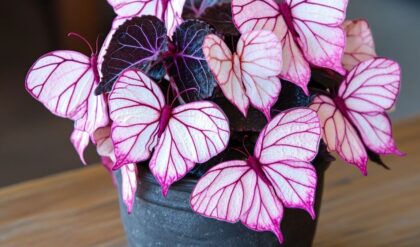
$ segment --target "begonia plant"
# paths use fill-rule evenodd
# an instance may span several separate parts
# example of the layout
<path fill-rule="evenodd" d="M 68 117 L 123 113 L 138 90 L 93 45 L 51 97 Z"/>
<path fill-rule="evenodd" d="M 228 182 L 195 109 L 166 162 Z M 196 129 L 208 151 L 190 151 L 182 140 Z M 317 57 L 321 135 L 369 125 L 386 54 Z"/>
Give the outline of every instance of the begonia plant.
<path fill-rule="evenodd" d="M 280 225 L 285 207 L 305 209 L 313 219 L 317 216 L 314 207 L 317 176 L 313 161 L 323 146 L 360 170 L 366 176 L 368 159 L 385 166 L 379 155 L 391 154 L 402 155 L 393 140 L 391 123 L 386 113 L 395 105 L 400 89 L 400 66 L 390 59 L 377 57 L 370 28 L 366 20 L 345 20 L 348 0 L 310 0 L 187 0 L 107 0 L 117 14 L 100 50 L 96 41 L 96 50 L 79 34 L 69 33 L 87 44 L 92 52 L 90 57 L 75 51 L 63 50 L 51 52 L 39 58 L 29 70 L 25 83 L 27 91 L 54 114 L 74 121 L 74 130 L 70 139 L 84 164 L 83 154 L 90 141 L 95 145 L 105 167 L 112 175 L 115 170 L 122 170 L 122 198 L 131 213 L 138 184 L 138 166 L 148 164 L 149 169 L 161 186 L 163 197 L 170 193 L 170 186 L 187 175 L 199 180 L 191 195 L 190 205 L 193 211 L 204 216 L 232 223 L 241 222 L 254 231 L 272 231 L 281 243 L 283 239 Z M 241 152 L 244 156 L 236 160 L 225 160 L 226 152 Z"/>

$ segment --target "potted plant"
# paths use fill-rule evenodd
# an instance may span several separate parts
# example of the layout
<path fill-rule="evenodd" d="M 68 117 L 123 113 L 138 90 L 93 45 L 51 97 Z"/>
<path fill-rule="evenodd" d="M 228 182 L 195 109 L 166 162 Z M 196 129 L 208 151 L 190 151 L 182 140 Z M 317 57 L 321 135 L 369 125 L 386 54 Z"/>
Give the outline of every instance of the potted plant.
<path fill-rule="evenodd" d="M 312 244 L 322 196 L 323 174 L 333 159 L 329 152 L 335 152 L 343 159 L 366 175 L 368 159 L 385 167 L 379 155 L 402 154 L 395 145 L 387 112 L 394 107 L 400 88 L 400 68 L 396 62 L 376 55 L 369 26 L 365 20 L 345 21 L 347 1 L 309 1 L 235 0 L 231 2 L 206 0 L 130 1 L 107 0 L 117 15 L 101 49 L 95 48 L 79 34 L 69 33 L 87 43 L 92 53 L 90 57 L 74 51 L 54 51 L 39 58 L 29 70 L 25 83 L 27 91 L 57 116 L 68 118 L 76 123 L 71 139 L 84 164 L 83 153 L 90 141 L 95 145 L 105 167 L 114 178 L 120 195 L 121 213 L 128 240 L 131 246 L 275 246 L 279 244 L 290 246 L 307 246 Z"/>

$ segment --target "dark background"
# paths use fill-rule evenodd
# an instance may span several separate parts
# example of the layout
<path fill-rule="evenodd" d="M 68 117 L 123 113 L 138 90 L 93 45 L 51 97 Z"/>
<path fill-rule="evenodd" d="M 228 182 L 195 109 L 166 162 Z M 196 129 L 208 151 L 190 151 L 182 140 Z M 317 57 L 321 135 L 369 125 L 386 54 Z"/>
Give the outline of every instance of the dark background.
<path fill-rule="evenodd" d="M 24 88 L 24 80 L 27 70 L 38 57 L 49 51 L 57 49 L 74 49 L 89 54 L 87 47 L 77 39 L 67 38 L 66 34 L 72 31 L 80 33 L 93 43 L 99 33 L 103 39 L 112 23 L 113 11 L 104 0 L 17 0 L 13 1 L 3 1 L 1 5 L 0 31 L 0 86 L 0 186 L 6 185 L 82 166 L 69 140 L 73 122 L 55 117 L 29 95 Z M 392 58 L 401 63 L 403 70 L 403 83 L 402 92 L 396 112 L 392 113 L 392 118 L 397 121 L 420 114 L 420 82 L 418 78 L 420 74 L 419 60 L 420 56 L 420 1 L 412 0 L 350 0 L 348 18 L 365 18 L 370 22 L 374 35 L 378 54 Z M 91 146 L 86 155 L 89 164 L 99 161 Z"/>

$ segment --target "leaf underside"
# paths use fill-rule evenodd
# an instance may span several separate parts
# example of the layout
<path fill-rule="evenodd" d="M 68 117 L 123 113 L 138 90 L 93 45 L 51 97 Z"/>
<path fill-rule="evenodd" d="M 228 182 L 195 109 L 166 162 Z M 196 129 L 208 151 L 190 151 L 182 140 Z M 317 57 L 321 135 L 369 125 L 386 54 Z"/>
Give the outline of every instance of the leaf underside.
<path fill-rule="evenodd" d="M 214 89 L 217 85 L 216 81 L 208 66 L 202 50 L 202 45 L 205 37 L 209 34 L 214 33 L 214 29 L 208 24 L 202 21 L 196 20 L 187 20 L 177 28 L 173 36 L 173 50 L 170 51 L 172 55 L 165 60 L 167 72 L 176 85 L 179 92 L 189 89 L 189 91 L 181 95 L 184 101 L 189 102 L 208 98 L 213 95 Z M 190 90 L 192 89 L 196 89 L 196 91 Z"/>
<path fill-rule="evenodd" d="M 163 22 L 153 16 L 143 16 L 141 17 L 135 17 L 120 26 L 113 36 L 104 59 L 102 70 L 103 77 L 101 82 L 96 91 L 97 94 L 108 92 L 111 90 L 114 83 L 124 70 L 136 68 L 141 70 L 154 80 L 159 80 L 166 74 L 162 63 L 158 60 L 160 55 L 168 50 L 168 39 L 166 35 L 166 29 Z"/>

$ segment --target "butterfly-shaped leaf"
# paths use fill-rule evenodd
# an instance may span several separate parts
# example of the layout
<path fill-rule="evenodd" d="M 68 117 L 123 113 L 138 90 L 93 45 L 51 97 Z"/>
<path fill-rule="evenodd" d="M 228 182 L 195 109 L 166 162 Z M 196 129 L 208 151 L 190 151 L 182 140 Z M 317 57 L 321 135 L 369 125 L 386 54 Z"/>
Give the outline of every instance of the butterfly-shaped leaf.
<path fill-rule="evenodd" d="M 224 162 L 212 168 L 200 179 L 192 193 L 190 201 L 192 209 L 196 212 L 205 216 L 233 223 L 240 221 L 249 228 L 258 231 L 272 231 L 282 243 L 283 239 L 280 226 L 283 215 L 283 207 L 298 208 L 306 210 L 314 218 L 315 214 L 313 209 L 317 179 L 315 168 L 309 162 L 313 160 L 317 153 L 321 135 L 320 122 L 315 112 L 309 109 L 298 108 L 281 113 L 272 119 L 261 132 L 256 144 L 253 155 L 244 160 L 236 160 Z"/>
<path fill-rule="evenodd" d="M 75 121 L 74 130 L 71 136 L 71 140 L 79 155 L 83 163 L 85 163 L 83 156 L 84 151 L 93 135 L 96 129 L 108 125 L 109 120 L 107 107 L 104 96 L 96 96 L 93 91 L 98 84 L 99 76 L 97 70 L 95 53 L 90 58 L 78 52 L 72 51 L 55 51 L 45 55 L 38 59 L 30 69 L 27 75 L 25 83 L 26 90 L 36 99 L 40 102 L 55 115 Z"/>
<path fill-rule="evenodd" d="M 364 20 L 360 19 L 361 20 L 349 20 L 344 22 L 343 26 L 346 33 L 346 46 L 344 52 L 343 61 L 343 65 L 347 71 L 351 70 L 360 63 L 367 60 L 371 59 L 377 56 L 375 51 L 375 47 L 373 37 L 368 23 Z"/>
<path fill-rule="evenodd" d="M 96 90 L 96 93 L 110 92 L 113 84 L 125 69 L 136 68 L 142 70 L 151 77 L 157 79 L 161 79 L 165 74 L 163 64 L 159 61 L 160 55 L 168 50 L 168 39 L 166 33 L 166 29 L 163 23 L 155 17 L 151 16 L 144 16 L 140 17 L 135 17 L 127 21 L 122 25 L 120 25 L 110 41 L 102 66 L 102 82 Z"/>
<path fill-rule="evenodd" d="M 399 66 L 396 62 L 382 58 L 375 58 L 361 63 L 349 72 L 339 89 L 338 94 L 332 98 L 322 95 L 316 97 L 311 107 L 318 112 L 323 126 L 323 138 L 330 151 L 336 151 L 346 161 L 356 166 L 361 170 L 363 174 L 367 174 L 367 166 L 368 154 L 365 147 L 377 154 L 390 154 L 403 155 L 397 148 L 392 135 L 392 130 L 391 123 L 386 112 L 394 106 L 400 89 L 400 70 Z"/>
<path fill-rule="evenodd" d="M 206 36 L 214 32 L 213 28 L 205 22 L 197 20 L 187 20 L 177 28 L 173 36 L 173 50 L 171 50 L 172 55 L 166 59 L 167 72 L 171 78 L 172 78 L 180 92 L 189 89 L 196 89 L 196 91 L 190 91 L 182 95 L 182 97 L 187 103 L 196 100 L 205 99 L 213 95 L 213 91 L 217 84 L 214 77 L 209 68 L 202 50 L 202 45 Z"/>
<path fill-rule="evenodd" d="M 310 77 L 310 64 L 321 67 L 333 69 L 339 72 L 344 73 L 342 66 L 342 55 L 345 44 L 345 37 L 341 26 L 344 20 L 348 0 L 342 0 L 329 1 L 321 0 L 287 0 L 283 1 L 265 0 L 233 0 L 232 4 L 233 20 L 242 34 L 254 30 L 269 30 L 274 32 L 282 42 L 283 52 L 283 69 L 281 77 L 298 85 L 308 94 L 307 87 Z"/>
<path fill-rule="evenodd" d="M 228 47 L 221 38 L 215 35 L 208 35 L 205 40 L 203 46 L 204 55 L 219 85 L 227 99 L 233 103 L 242 113 L 246 118 L 248 110 L 250 104 L 264 113 L 267 119 L 271 118 L 270 111 L 272 106 L 276 101 L 281 89 L 280 79 L 276 76 L 280 74 L 282 66 L 282 53 L 281 44 L 275 34 L 269 31 L 261 30 L 259 31 L 253 31 L 242 35 L 237 46 L 237 52 L 232 54 Z"/>
<path fill-rule="evenodd" d="M 159 86 L 139 70 L 126 70 L 116 83 L 109 97 L 109 106 L 113 122 L 112 129 L 112 138 L 115 149 L 116 159 L 115 169 L 126 164 L 140 162 L 151 158 L 149 165 L 152 172 L 162 187 L 163 195 L 167 193 L 170 185 L 184 176 L 198 163 L 204 163 L 225 149 L 228 142 L 230 133 L 227 119 L 223 112 L 216 104 L 206 101 L 199 101 L 178 106 L 174 108 L 166 103 Z"/>

